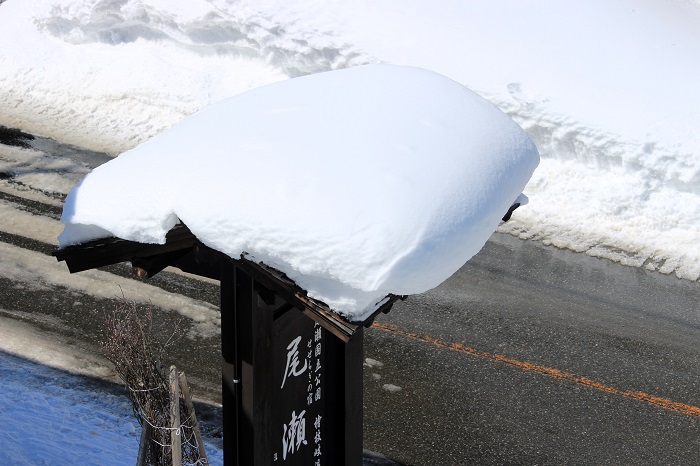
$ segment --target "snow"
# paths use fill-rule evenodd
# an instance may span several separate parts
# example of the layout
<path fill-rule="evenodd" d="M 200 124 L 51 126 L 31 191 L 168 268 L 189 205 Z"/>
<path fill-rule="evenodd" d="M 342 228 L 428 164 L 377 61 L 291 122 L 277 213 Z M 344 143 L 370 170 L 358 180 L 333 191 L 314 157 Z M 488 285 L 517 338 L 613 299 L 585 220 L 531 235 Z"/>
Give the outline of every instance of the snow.
<path fill-rule="evenodd" d="M 696 84 L 700 71 L 700 3 L 696 0 L 634 0 L 577 2 L 504 0 L 477 3 L 445 0 L 439 6 L 416 0 L 353 1 L 289 0 L 282 3 L 265 0 L 195 0 L 177 3 L 154 0 L 7 0 L 0 7 L 0 123 L 114 154 L 130 149 L 213 102 L 262 85 L 310 73 L 379 62 L 416 66 L 436 71 L 468 86 L 512 116 L 531 136 L 544 159 L 525 191 L 532 201 L 498 231 L 694 280 L 700 278 L 700 139 L 700 88 Z"/>
<path fill-rule="evenodd" d="M 181 220 L 203 243 L 236 259 L 244 255 L 282 271 L 313 296 L 343 315 L 362 320 L 389 294 L 407 295 L 424 292 L 448 278 L 483 246 L 513 202 L 518 198 L 540 159 L 531 140 L 507 115 L 460 84 L 435 73 L 417 68 L 391 65 L 368 65 L 305 76 L 265 86 L 216 103 L 91 172 L 68 194 L 62 218 L 65 228 L 58 239 L 61 247 L 107 236 L 149 243 L 164 243 L 166 233 Z M 128 182 L 134 189 L 123 189 Z"/>
<path fill-rule="evenodd" d="M 0 172 L 6 173 L 12 176 L 15 182 L 29 188 L 39 188 L 46 193 L 52 193 L 67 194 L 78 181 L 90 171 L 88 167 L 83 164 L 73 162 L 60 157 L 52 156 L 42 151 L 9 146 L 0 146 Z"/>
<path fill-rule="evenodd" d="M 126 395 L 105 390 L 104 386 L 82 377 L 39 364 L 0 351 L 0 389 L 3 395 L 0 399 L 0 435 L 3 439 L 0 455 L 0 463 L 7 465 L 72 464 L 89 465 L 131 465 L 137 457 L 140 427 L 132 413 L 130 401 Z M 223 464 L 223 457 L 221 449 L 205 441 L 206 450 L 212 464 Z"/>
<path fill-rule="evenodd" d="M 3 464 L 54 464 L 68 460 L 74 464 L 129 464 L 135 458 L 138 447 L 138 424 L 131 414 L 128 397 L 103 396 L 91 390 L 78 389 L 69 385 L 69 381 L 58 376 L 59 372 L 0 352 L 0 371 L 3 396 L 0 400 L 0 435 L 5 439 L 0 456 Z M 127 453 L 115 458 L 114 451 Z M 34 442 L 26 441 L 34 438 Z"/>

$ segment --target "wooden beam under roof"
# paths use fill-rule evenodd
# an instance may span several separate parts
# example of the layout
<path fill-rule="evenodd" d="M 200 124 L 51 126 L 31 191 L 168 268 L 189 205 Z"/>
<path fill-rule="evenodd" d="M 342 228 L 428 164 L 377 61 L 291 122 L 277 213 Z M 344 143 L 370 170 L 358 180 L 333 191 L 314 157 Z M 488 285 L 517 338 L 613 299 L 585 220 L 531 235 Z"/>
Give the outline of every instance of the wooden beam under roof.
<path fill-rule="evenodd" d="M 170 265 L 192 274 L 218 279 L 222 261 L 230 261 L 280 297 L 292 307 L 299 310 L 318 323 L 343 341 L 348 342 L 361 326 L 370 326 L 378 314 L 389 312 L 395 301 L 404 297 L 389 294 L 370 317 L 361 321 L 350 321 L 332 310 L 324 303 L 309 297 L 306 292 L 283 273 L 269 266 L 252 261 L 243 256 L 239 259 L 231 258 L 202 244 L 184 224 L 180 223 L 168 232 L 165 244 L 146 244 L 113 237 L 94 240 L 78 245 L 67 246 L 52 253 L 59 261 L 65 261 L 71 274 L 123 262 L 131 262 L 140 277 L 151 277 Z"/>
<path fill-rule="evenodd" d="M 153 257 L 176 251 L 188 250 L 201 243 L 184 224 L 178 224 L 167 233 L 165 244 L 153 244 L 130 241 L 114 237 L 103 238 L 76 245 L 69 246 L 56 250 L 52 254 L 59 261 L 65 261 L 71 273 L 83 271 L 123 262 L 130 262 L 135 258 L 146 258 Z"/>

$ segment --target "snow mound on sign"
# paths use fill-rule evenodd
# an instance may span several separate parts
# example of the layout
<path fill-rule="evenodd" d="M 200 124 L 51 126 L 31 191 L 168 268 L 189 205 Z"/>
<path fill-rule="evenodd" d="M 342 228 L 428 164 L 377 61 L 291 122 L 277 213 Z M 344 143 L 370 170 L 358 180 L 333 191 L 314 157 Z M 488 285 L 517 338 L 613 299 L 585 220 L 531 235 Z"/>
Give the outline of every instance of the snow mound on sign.
<path fill-rule="evenodd" d="M 382 65 L 371 65 L 307 76 L 265 86 L 216 103 L 91 172 L 69 193 L 62 218 L 65 228 L 58 241 L 61 247 L 111 235 L 138 242 L 163 243 L 167 232 L 180 220 L 205 244 L 236 259 L 242 254 L 281 270 L 314 297 L 345 316 L 359 320 L 370 314 L 387 294 L 416 294 L 437 286 L 479 251 L 530 178 L 539 161 L 537 149 L 521 128 L 493 105 L 456 82 L 435 73 L 416 68 Z"/>

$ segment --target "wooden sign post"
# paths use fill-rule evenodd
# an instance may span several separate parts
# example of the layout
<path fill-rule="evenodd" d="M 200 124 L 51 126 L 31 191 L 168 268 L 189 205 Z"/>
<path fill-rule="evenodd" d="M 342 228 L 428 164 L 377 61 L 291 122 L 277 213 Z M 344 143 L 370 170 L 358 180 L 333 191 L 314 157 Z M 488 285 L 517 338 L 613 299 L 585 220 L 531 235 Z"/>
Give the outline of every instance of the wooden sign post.
<path fill-rule="evenodd" d="M 222 301 L 222 323 L 224 433 L 225 452 L 237 451 L 237 464 L 272 465 L 360 465 L 362 460 L 362 327 L 358 328 L 350 339 L 345 342 L 288 303 L 249 272 L 232 262 L 221 277 Z"/>
<path fill-rule="evenodd" d="M 222 390 L 224 441 L 224 460 L 226 465 L 257 466 L 298 465 L 311 466 L 362 465 L 362 414 L 363 326 L 369 326 L 378 313 L 389 311 L 398 296 L 389 296 L 370 318 L 362 322 L 349 322 L 336 314 L 324 304 L 309 298 L 305 292 L 280 272 L 242 257 L 236 260 L 201 244 L 185 226 L 181 224 L 170 230 L 164 245 L 143 244 L 114 238 L 108 238 L 62 249 L 54 252 L 58 260 L 65 261 L 72 273 L 126 261 L 132 262 L 136 275 L 150 277 L 171 265 L 187 272 L 221 280 Z"/>

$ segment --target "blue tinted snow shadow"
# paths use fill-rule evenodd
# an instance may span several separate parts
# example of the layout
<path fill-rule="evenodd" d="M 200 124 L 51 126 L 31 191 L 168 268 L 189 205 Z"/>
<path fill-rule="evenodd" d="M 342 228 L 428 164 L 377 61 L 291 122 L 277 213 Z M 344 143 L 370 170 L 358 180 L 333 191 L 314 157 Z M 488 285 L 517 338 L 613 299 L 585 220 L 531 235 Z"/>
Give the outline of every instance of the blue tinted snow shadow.
<path fill-rule="evenodd" d="M 0 352 L 0 464 L 5 465 L 128 465 L 133 466 L 137 457 L 140 427 L 133 415 L 130 402 L 125 394 L 106 384 L 51 368 L 14 356 Z M 206 445 L 211 464 L 222 464 L 222 453 Z"/>

